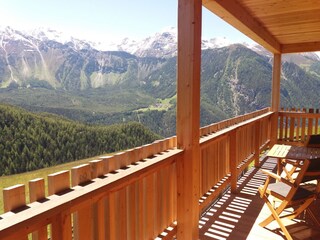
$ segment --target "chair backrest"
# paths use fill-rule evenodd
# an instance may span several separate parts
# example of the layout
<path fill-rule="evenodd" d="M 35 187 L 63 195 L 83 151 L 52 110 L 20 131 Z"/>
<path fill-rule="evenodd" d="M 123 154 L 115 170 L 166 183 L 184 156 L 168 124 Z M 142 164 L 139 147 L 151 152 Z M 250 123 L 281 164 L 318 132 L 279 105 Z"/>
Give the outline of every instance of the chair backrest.
<path fill-rule="evenodd" d="M 308 167 L 305 173 L 304 174 L 304 178 L 303 176 L 302 182 L 305 182 L 315 180 L 320 180 L 320 158 L 316 158 L 314 159 L 309 159 L 305 160 L 305 162 L 308 161 Z"/>
<path fill-rule="evenodd" d="M 306 140 L 305 145 L 307 147 L 313 147 L 317 148 L 320 147 L 320 134 L 316 134 L 314 135 L 308 135 Z"/>

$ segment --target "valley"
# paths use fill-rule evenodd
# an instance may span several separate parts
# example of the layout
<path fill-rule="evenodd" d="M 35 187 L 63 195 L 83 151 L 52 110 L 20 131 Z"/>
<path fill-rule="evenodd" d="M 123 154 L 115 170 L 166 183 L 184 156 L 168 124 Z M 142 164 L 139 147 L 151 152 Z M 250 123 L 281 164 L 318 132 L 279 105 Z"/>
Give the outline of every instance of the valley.
<path fill-rule="evenodd" d="M 138 42 L 126 39 L 119 43 L 113 51 L 106 51 L 93 43 L 71 38 L 65 41 L 59 40 L 59 34 L 54 32 L 36 32 L 32 34 L 6 28 L 0 32 L 2 41 L 0 51 L 0 102 L 19 106 L 34 112 L 45 112 L 57 114 L 67 118 L 85 123 L 106 125 L 134 121 L 145 125 L 158 134 L 167 137 L 175 134 L 176 88 L 176 33 L 174 29 L 158 33 Z M 261 47 L 223 42 L 214 39 L 208 40 L 204 39 L 202 45 L 201 102 L 201 126 L 270 106 L 270 101 L 272 63 L 269 53 Z M 319 101 L 318 90 L 320 86 L 320 58 L 313 53 L 283 55 L 281 90 L 281 99 L 282 107 L 317 107 Z M 295 106 L 297 98 L 302 106 Z"/>

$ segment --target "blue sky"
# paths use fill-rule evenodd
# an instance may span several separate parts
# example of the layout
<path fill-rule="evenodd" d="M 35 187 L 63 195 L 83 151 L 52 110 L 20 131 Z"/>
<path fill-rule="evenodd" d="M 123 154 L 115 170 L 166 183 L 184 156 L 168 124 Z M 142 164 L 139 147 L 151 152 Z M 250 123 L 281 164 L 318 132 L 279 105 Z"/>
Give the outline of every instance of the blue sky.
<path fill-rule="evenodd" d="M 123 0 L 121 1 L 109 0 L 9 0 L 0 0 L 0 25 L 4 26 L 8 25 L 20 29 L 29 29 L 41 27 L 47 27 L 65 32 L 73 36 L 89 40 L 104 41 L 110 41 L 119 40 L 128 37 L 138 40 L 149 36 L 169 26 L 176 26 L 177 22 L 177 0 Z M 250 41 L 249 39 L 229 25 L 224 22 L 203 8 L 203 38 L 225 37 L 234 42 L 239 42 Z"/>

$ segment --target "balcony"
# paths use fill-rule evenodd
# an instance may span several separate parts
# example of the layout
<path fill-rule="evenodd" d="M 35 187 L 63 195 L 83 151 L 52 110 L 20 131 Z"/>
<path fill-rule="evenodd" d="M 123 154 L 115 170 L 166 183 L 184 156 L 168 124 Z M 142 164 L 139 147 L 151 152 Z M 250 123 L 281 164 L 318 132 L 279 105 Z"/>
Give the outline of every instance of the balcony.
<path fill-rule="evenodd" d="M 45 196 L 45 185 L 43 179 L 36 179 L 29 182 L 30 198 L 31 203 L 26 204 L 25 185 L 17 185 L 4 190 L 4 208 L 6 212 L 0 216 L 0 239 L 27 239 L 28 234 L 35 239 L 102 239 L 173 239 L 177 231 L 177 200 L 179 176 L 177 166 L 183 159 L 183 150 L 176 149 L 176 136 L 120 153 L 95 160 L 67 171 L 59 172 L 48 176 L 48 196 Z M 256 112 L 219 122 L 200 129 L 201 137 L 199 142 L 201 148 L 200 189 L 197 206 L 201 215 L 198 219 L 200 239 L 243 239 L 247 237 L 262 239 L 269 235 L 271 239 L 281 239 L 281 234 L 261 228 L 257 224 L 263 204 L 257 192 L 257 187 L 265 181 L 257 166 L 271 170 L 276 167 L 275 160 L 261 158 L 260 154 L 270 145 L 271 121 L 274 114 L 267 108 Z M 316 113 L 280 111 L 279 116 L 279 137 L 277 141 L 296 144 L 304 140 L 303 136 L 316 132 L 320 115 Z"/>
<path fill-rule="evenodd" d="M 280 111 L 280 94 L 281 54 L 286 53 L 313 51 L 320 51 L 319 13 L 320 5 L 318 1 L 287 1 L 233 0 L 207 0 L 201 1 L 179 0 L 178 9 L 177 126 L 177 136 L 111 156 L 96 160 L 69 170 L 49 175 L 47 180 L 48 190 L 45 196 L 45 179 L 35 179 L 29 183 L 30 203 L 26 204 L 25 185 L 17 185 L 4 190 L 4 214 L 0 216 L 0 239 L 27 239 L 30 233 L 33 239 L 82 239 L 172 239 L 184 239 L 242 239 L 246 238 L 257 239 L 268 236 L 257 225 L 261 208 L 259 204 L 255 189 L 263 180 L 255 168 L 262 167 L 273 168 L 272 159 L 260 160 L 260 153 L 277 142 L 298 145 L 303 143 L 306 136 L 318 130 L 320 114 L 303 111 Z M 273 53 L 273 71 L 271 101 L 271 108 L 262 110 L 214 124 L 199 130 L 200 116 L 201 17 L 202 4 L 211 11 L 222 18 Z M 237 209 L 243 211 L 242 216 L 223 210 L 224 203 L 233 202 L 233 213 Z M 230 221 L 228 225 L 214 219 L 222 217 Z M 277 232 L 272 232 L 270 238 L 275 239 L 282 235 Z M 242 177 L 243 173 L 252 165 L 255 165 Z M 214 205 L 216 199 L 221 199 Z"/>

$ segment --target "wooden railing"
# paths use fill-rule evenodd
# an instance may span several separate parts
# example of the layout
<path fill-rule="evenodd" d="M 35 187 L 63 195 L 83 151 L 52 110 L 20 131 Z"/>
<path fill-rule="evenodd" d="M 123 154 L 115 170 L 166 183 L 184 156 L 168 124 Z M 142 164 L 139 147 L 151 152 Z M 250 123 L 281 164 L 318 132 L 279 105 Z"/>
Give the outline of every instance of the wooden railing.
<path fill-rule="evenodd" d="M 210 205 L 212 201 L 220 195 L 231 182 L 232 191 L 236 193 L 236 184 L 239 174 L 254 160 L 257 167 L 259 164 L 259 153 L 267 147 L 270 141 L 270 120 L 272 113 L 268 108 L 248 114 L 231 119 L 202 128 L 200 132 L 205 133 L 209 132 L 209 134 L 202 136 L 200 140 L 201 152 L 201 163 L 200 210 L 202 211 Z"/>
<path fill-rule="evenodd" d="M 69 171 L 62 171 L 48 176 L 48 190 L 49 196 L 45 198 L 44 179 L 37 179 L 30 181 L 29 186 L 31 204 L 26 206 L 25 193 L 25 186 L 20 184 L 4 190 L 4 208 L 6 213 L 0 216 L 0 239 L 27 239 L 30 232 L 34 239 L 48 239 L 49 234 L 52 240 L 59 239 L 148 239 L 154 238 L 176 220 L 176 162 L 182 151 L 175 149 L 177 139 L 173 137 L 121 153 L 112 156 L 108 156 L 74 168 Z M 51 230 L 46 230 L 49 225 Z"/>
<path fill-rule="evenodd" d="M 32 239 L 94 239 L 153 239 L 170 226 L 174 228 L 162 239 L 172 239 L 176 230 L 175 224 L 177 209 L 177 176 L 176 165 L 177 161 L 182 161 L 183 151 L 176 148 L 178 140 L 174 137 L 110 156 L 105 157 L 71 169 L 71 171 L 64 171 L 49 175 L 47 180 L 48 186 L 48 196 L 45 196 L 45 179 L 36 179 L 29 182 L 30 204 L 25 203 L 25 185 L 17 185 L 4 190 L 4 208 L 6 213 L 0 216 L 0 239 L 26 239 L 32 235 Z M 199 207 L 201 213 L 229 184 L 236 192 L 236 182 L 240 173 L 254 160 L 257 166 L 260 151 L 268 145 L 270 136 L 270 118 L 273 113 L 267 109 L 259 111 L 208 126 L 201 129 L 200 145 L 201 149 L 201 183 L 199 197 Z"/>
<path fill-rule="evenodd" d="M 319 109 L 295 109 L 283 109 L 279 112 L 278 117 L 278 143 L 283 144 L 300 145 L 304 145 L 306 140 L 306 136 L 319 133 L 320 116 Z"/>

